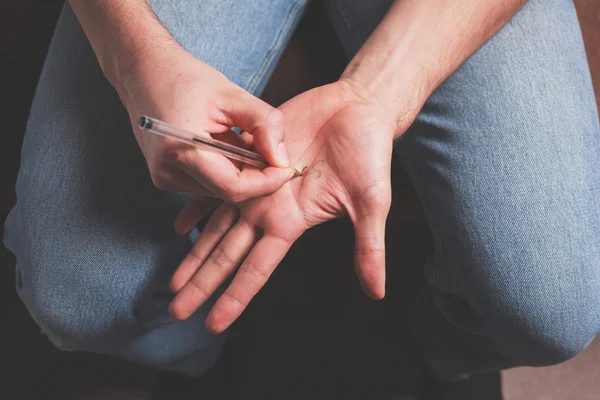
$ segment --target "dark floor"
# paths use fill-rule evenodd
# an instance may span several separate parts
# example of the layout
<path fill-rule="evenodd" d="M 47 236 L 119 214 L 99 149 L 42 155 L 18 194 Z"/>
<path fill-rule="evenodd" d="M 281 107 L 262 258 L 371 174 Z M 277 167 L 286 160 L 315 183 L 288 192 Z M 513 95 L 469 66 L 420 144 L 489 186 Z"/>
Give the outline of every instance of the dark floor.
<path fill-rule="evenodd" d="M 403 220 L 396 231 L 389 233 L 399 245 L 390 248 L 390 259 L 403 259 L 403 268 L 392 269 L 390 281 L 401 282 L 402 287 L 393 288 L 383 302 L 370 302 L 361 293 L 352 271 L 351 231 L 344 221 L 336 221 L 313 230 L 299 241 L 235 328 L 236 335 L 227 351 L 228 373 L 235 382 L 236 398 L 249 399 L 294 398 L 399 399 L 413 390 L 419 362 L 416 347 L 407 334 L 407 308 L 413 300 L 418 274 L 428 243 L 427 232 L 409 190 L 396 194 L 394 216 Z M 4 319 L 0 333 L 0 364 L 2 368 L 0 397 L 15 399 L 59 398 L 64 399 L 151 399 L 168 382 L 167 390 L 192 388 L 193 383 L 100 356 L 58 352 L 46 341 L 16 298 L 12 268 L 15 260 L 0 246 L 0 311 Z M 7 0 L 0 8 L 0 86 L 4 104 L 11 104 L 3 116 L 7 121 L 0 150 L 0 222 L 4 219 L 14 200 L 14 180 L 17 172 L 19 147 L 34 89 L 54 22 L 62 2 L 55 0 Z M 265 93 L 265 98 L 276 105 L 311 85 L 335 79 L 343 65 L 340 49 L 320 17 L 318 4 L 309 11 L 309 21 L 304 21 Z M 600 345 L 598 341 L 591 349 L 570 363 L 547 369 L 517 369 L 505 374 L 503 385 L 506 400 L 600 399 Z M 583 20 L 591 27 L 600 26 L 600 0 L 582 0 L 578 3 Z M 600 66 L 598 48 L 600 30 L 586 29 L 592 65 Z M 472 392 L 470 396 L 456 397 L 463 399 L 493 399 L 492 395 Z M 323 237 L 339 236 L 333 248 L 328 240 L 326 252 Z M 327 290 L 330 285 L 340 289 L 333 295 Z M 290 85 L 290 67 L 296 79 Z M 318 273 L 319 281 L 310 278 Z"/>

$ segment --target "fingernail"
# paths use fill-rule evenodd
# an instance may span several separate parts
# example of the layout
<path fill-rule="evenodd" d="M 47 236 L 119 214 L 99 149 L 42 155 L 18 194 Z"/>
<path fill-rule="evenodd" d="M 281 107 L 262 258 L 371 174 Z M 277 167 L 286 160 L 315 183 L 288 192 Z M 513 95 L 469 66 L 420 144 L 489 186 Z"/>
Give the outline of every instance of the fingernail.
<path fill-rule="evenodd" d="M 277 155 L 278 161 L 281 165 L 286 167 L 289 166 L 289 158 L 285 143 L 281 142 L 280 142 L 277 149 Z"/>

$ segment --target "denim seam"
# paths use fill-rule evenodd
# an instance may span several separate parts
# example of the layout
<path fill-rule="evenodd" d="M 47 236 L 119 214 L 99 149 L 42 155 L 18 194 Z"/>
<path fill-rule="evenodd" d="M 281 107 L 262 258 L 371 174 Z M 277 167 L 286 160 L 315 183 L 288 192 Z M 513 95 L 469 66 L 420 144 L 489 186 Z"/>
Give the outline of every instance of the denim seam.
<path fill-rule="evenodd" d="M 288 28 L 292 23 L 292 16 L 300 9 L 302 5 L 300 1 L 294 1 L 294 4 L 290 8 L 271 45 L 267 51 L 260 65 L 254 74 L 249 80 L 247 87 L 247 92 L 253 93 L 256 89 L 264 77 L 276 55 L 276 51 L 275 50 L 280 48 Z"/>

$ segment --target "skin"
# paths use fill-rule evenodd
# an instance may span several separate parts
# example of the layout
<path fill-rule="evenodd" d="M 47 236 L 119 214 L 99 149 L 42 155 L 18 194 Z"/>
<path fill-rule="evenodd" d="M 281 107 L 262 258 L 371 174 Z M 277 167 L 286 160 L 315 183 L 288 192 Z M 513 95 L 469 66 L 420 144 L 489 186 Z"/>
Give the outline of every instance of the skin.
<path fill-rule="evenodd" d="M 346 214 L 353 222 L 355 234 L 355 268 L 364 291 L 372 298 L 379 299 L 385 295 L 385 222 L 391 204 L 390 172 L 393 141 L 406 131 L 431 93 L 473 52 L 506 23 L 522 5 L 523 0 L 473 0 L 447 1 L 397 0 L 375 31 L 351 62 L 338 82 L 305 92 L 280 107 L 286 120 L 285 137 L 293 164 L 306 175 L 284 184 L 275 194 L 241 203 L 239 207 L 223 204 L 211 218 L 194 247 L 173 276 L 171 286 L 176 296 L 170 306 L 171 315 L 176 319 L 187 319 L 231 274 L 236 273 L 232 282 L 216 302 L 207 318 L 207 327 L 215 333 L 222 332 L 237 318 L 260 289 L 294 242 L 306 229 Z M 183 233 L 196 224 L 207 211 L 201 200 L 195 200 L 183 210 L 175 224 L 176 231 Z"/>
<path fill-rule="evenodd" d="M 227 200 L 217 210 L 192 250 L 173 276 L 171 288 L 177 294 L 169 309 L 176 320 L 189 317 L 241 263 L 235 278 L 213 307 L 207 319 L 207 328 L 220 333 L 235 320 L 266 281 L 293 243 L 306 229 L 331 219 L 346 215 L 353 221 L 356 239 L 355 257 L 357 274 L 366 293 L 377 300 L 385 295 L 385 221 L 391 202 L 390 175 L 392 144 L 413 121 L 428 97 L 462 62 L 505 24 L 526 0 L 396 0 L 382 21 L 349 65 L 338 82 L 303 93 L 276 110 L 233 84 L 217 71 L 185 52 L 159 23 L 145 0 L 69 0 L 98 58 L 100 65 L 130 114 L 134 133 L 146 158 L 152 179 L 159 188 L 199 195 L 182 212 L 174 225 L 179 234 L 188 231 L 216 204 L 214 197 Z M 202 134 L 214 134 L 225 140 L 256 148 L 275 167 L 262 170 L 239 167 L 224 157 L 181 145 L 170 140 L 142 135 L 135 124 L 141 114 L 147 114 Z M 236 137 L 228 129 L 238 125 L 248 133 Z M 290 181 L 294 171 L 289 165 L 306 172 L 304 176 Z"/>
<path fill-rule="evenodd" d="M 238 209 L 230 204 L 223 204 L 214 214 L 191 252 L 172 278 L 172 290 L 179 293 L 171 305 L 171 314 L 179 320 L 190 316 L 223 282 L 241 264 L 234 280 L 218 301 L 206 322 L 215 331 L 222 331 L 241 313 L 251 299 L 263 285 L 294 242 L 309 228 L 337 217 L 348 215 L 354 223 L 356 240 L 356 270 L 366 292 L 372 297 L 378 299 L 384 296 L 384 270 L 380 268 L 385 258 L 385 224 L 391 201 L 390 168 L 395 121 L 387 117 L 375 100 L 359 96 L 348 83 L 341 82 L 314 89 L 294 98 L 280 108 L 286 116 L 286 138 L 292 161 L 303 168 L 306 174 L 287 183 L 273 195 L 244 202 L 240 206 L 241 212 L 236 222 Z M 187 231 L 204 215 L 203 208 L 192 203 L 182 214 L 176 225 L 180 233 Z M 369 165 L 371 168 L 361 168 L 354 165 Z"/>
<path fill-rule="evenodd" d="M 254 197 L 270 194 L 278 189 L 293 176 L 294 170 L 289 167 L 289 158 L 283 139 L 283 116 L 281 112 L 231 82 L 214 68 L 192 56 L 180 46 L 156 19 L 145 0 L 121 0 L 108 2 L 99 0 L 71 0 L 70 3 L 92 46 L 104 73 L 119 95 L 129 114 L 134 134 L 146 160 L 154 184 L 161 189 L 212 197 L 204 202 L 207 207 L 216 203 L 215 197 L 235 203 Z M 260 171 L 256 169 L 240 170 L 238 165 L 223 156 L 202 151 L 174 140 L 143 132 L 136 126 L 140 115 L 148 115 L 201 134 L 215 136 L 226 141 L 240 145 L 247 145 L 230 128 L 237 126 L 252 134 L 252 143 L 274 167 Z"/>

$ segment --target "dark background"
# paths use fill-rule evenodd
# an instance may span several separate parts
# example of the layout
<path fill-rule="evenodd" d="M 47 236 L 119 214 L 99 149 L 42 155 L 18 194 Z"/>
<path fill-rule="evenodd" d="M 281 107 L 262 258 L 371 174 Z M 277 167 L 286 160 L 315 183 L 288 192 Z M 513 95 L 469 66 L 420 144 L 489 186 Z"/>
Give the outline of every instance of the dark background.
<path fill-rule="evenodd" d="M 413 300 L 419 285 L 419 269 L 428 245 L 428 235 L 410 188 L 406 186 L 394 195 L 394 207 L 391 218 L 397 219 L 395 231 L 388 232 L 395 244 L 389 248 L 389 260 L 402 260 L 402 265 L 392 269 L 393 280 L 399 283 L 383 302 L 371 302 L 362 295 L 353 274 L 351 230 L 347 222 L 337 221 L 315 229 L 301 239 L 234 329 L 236 334 L 226 352 L 227 372 L 239 397 L 244 399 L 295 398 L 399 399 L 413 391 L 419 371 L 418 350 L 408 335 L 406 308 Z M 0 368 L 0 389 L 11 399 L 57 398 L 65 399 L 156 399 L 162 393 L 178 390 L 190 393 L 186 398 L 202 398 L 200 383 L 175 377 L 95 355 L 58 352 L 44 338 L 16 297 L 13 272 L 14 258 L 0 246 Z M 1 223 L 14 203 L 14 185 L 18 168 L 20 144 L 35 88 L 55 22 L 63 2 L 54 0 L 5 0 L 0 7 L 0 91 L 4 126 L 0 148 L 0 219 Z M 263 97 L 275 105 L 308 88 L 335 80 L 345 65 L 343 55 L 323 15 L 321 4 L 314 2 L 291 42 Z M 547 369 L 516 369 L 504 375 L 505 399 L 595 399 L 600 390 L 600 346 L 595 345 L 583 355 L 564 365 Z M 598 95 L 600 71 L 600 0 L 579 0 L 577 4 Z M 498 381 L 488 380 L 480 387 L 467 388 L 471 395 L 455 394 L 455 398 L 491 399 L 499 392 Z M 333 249 L 322 244 L 333 235 L 338 238 Z M 337 288 L 334 296 L 328 287 Z"/>

